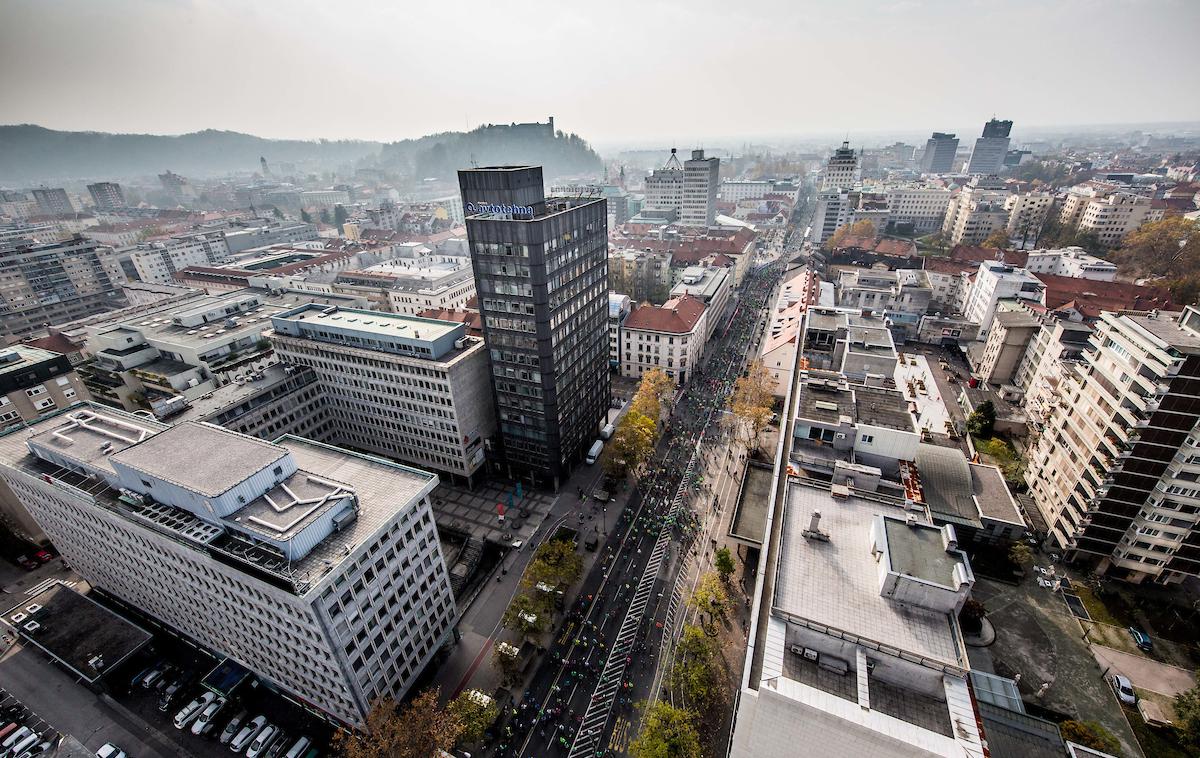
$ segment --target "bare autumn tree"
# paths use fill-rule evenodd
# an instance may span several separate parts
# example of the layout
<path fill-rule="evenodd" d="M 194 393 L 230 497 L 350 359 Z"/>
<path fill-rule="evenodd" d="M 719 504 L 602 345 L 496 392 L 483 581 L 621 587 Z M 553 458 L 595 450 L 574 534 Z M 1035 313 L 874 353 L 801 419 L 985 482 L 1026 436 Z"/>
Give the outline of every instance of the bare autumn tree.
<path fill-rule="evenodd" d="M 756 359 L 748 367 L 746 375 L 737 380 L 729 400 L 730 409 L 735 415 L 748 423 L 752 433 L 751 439 L 756 439 L 771 417 L 774 400 L 774 392 L 777 382 L 760 360 Z"/>
<path fill-rule="evenodd" d="M 376 700 L 367 715 L 365 728 L 361 734 L 343 731 L 334 736 L 334 748 L 342 758 L 430 758 L 439 752 L 453 749 L 463 732 L 463 726 L 457 715 L 439 707 L 437 689 L 428 689 L 401 708 L 390 698 Z"/>

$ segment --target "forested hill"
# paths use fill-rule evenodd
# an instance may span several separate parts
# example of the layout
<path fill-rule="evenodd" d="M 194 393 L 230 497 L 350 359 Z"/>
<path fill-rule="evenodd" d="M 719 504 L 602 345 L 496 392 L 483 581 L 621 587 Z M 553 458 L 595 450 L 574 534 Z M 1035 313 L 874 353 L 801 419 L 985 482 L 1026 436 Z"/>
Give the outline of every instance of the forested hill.
<path fill-rule="evenodd" d="M 361 141 L 329 141 L 273 140 L 235 132 L 208 130 L 175 136 L 56 131 L 33 125 L 0 126 L 0 182 L 14 183 L 79 178 L 120 178 L 158 174 L 168 169 L 187 176 L 205 177 L 258 169 L 260 156 L 266 156 L 271 163 L 316 161 L 331 168 L 378 153 L 382 143 Z"/>
<path fill-rule="evenodd" d="M 603 165 L 596 152 L 578 135 L 551 131 L 546 124 L 516 124 L 512 125 L 485 125 L 468 132 L 448 132 L 383 145 L 379 161 L 385 167 L 411 173 L 417 179 L 432 177 L 451 180 L 458 169 L 472 166 L 525 164 L 543 166 L 546 179 L 563 176 L 598 175 Z"/>

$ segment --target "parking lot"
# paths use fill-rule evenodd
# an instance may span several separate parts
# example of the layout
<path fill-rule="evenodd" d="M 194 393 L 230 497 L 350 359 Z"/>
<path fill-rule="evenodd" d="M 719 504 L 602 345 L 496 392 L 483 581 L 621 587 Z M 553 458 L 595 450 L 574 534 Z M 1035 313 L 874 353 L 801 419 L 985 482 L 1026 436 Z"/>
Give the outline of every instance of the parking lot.
<path fill-rule="evenodd" d="M 6 690 L 0 688 L 0 733 L 4 734 L 0 741 L 0 750 L 9 749 L 8 741 L 15 738 L 14 746 L 27 742 L 33 737 L 33 742 L 15 754 L 23 758 L 28 758 L 53 752 L 61 741 L 61 735 L 56 728 Z M 17 736 L 18 732 L 27 736 Z"/>

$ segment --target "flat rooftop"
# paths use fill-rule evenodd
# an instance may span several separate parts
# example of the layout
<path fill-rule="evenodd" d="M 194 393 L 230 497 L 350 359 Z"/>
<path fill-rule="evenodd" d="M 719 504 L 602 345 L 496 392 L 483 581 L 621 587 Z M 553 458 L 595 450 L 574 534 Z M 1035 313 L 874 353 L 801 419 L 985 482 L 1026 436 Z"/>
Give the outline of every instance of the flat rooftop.
<path fill-rule="evenodd" d="M 284 458 L 287 453 L 273 444 L 211 425 L 194 422 L 184 422 L 167 429 L 140 443 L 114 454 L 113 460 L 206 497 L 216 497 Z"/>
<path fill-rule="evenodd" d="M 861 423 L 903 431 L 911 432 L 915 430 L 913 418 L 908 409 L 908 402 L 900 391 L 887 388 L 854 385 L 853 390 L 855 395 L 857 420 Z"/>
<path fill-rule="evenodd" d="M 116 473 L 108 461 L 111 455 L 137 444 L 153 435 L 168 429 L 169 425 L 139 415 L 127 414 L 98 413 L 96 408 L 81 407 L 48 417 L 43 421 L 27 428 L 30 433 L 22 436 L 32 444 L 59 451 L 98 469 L 112 474 Z M 11 434 L 2 439 L 8 442 L 19 435 Z M 22 438 L 21 451 L 29 453 Z"/>
<path fill-rule="evenodd" d="M 893 569 L 900 573 L 943 586 L 956 587 L 958 583 L 954 574 L 954 568 L 963 562 L 960 556 L 946 552 L 941 530 L 926 525 L 910 526 L 903 521 L 891 518 L 884 520 L 888 543 L 890 563 Z"/>
<path fill-rule="evenodd" d="M 788 483 L 772 612 L 788 614 L 893 648 L 953 666 L 966 667 L 957 632 L 948 614 L 897 603 L 881 596 L 879 567 L 871 551 L 870 529 L 875 518 L 881 515 L 902 521 L 908 513 L 901 506 L 855 497 L 834 500 L 827 485 L 821 486 L 794 480 Z M 820 529 L 829 535 L 829 541 L 809 540 L 802 535 L 815 511 L 821 512 Z M 945 551 L 939 540 L 937 552 Z M 898 548 L 889 543 L 889 552 Z"/>
<path fill-rule="evenodd" d="M 96 681 L 151 641 L 153 635 L 64 584 L 56 583 L 34 596 L 23 600 L 0 616 L 5 623 L 19 632 L 22 637 L 91 683 Z"/>
<path fill-rule="evenodd" d="M 813 420 L 832 425 L 838 425 L 841 417 L 845 416 L 854 419 L 856 415 L 854 395 L 852 391 L 835 379 L 816 379 L 806 378 L 801 380 L 801 386 L 797 409 L 797 417 Z"/>
<path fill-rule="evenodd" d="M 190 400 L 190 405 L 184 410 L 170 417 L 173 424 L 183 421 L 204 421 L 257 395 L 281 383 L 291 376 L 282 364 L 275 363 L 263 368 L 261 380 L 247 377 L 243 384 L 234 382 L 216 388 L 210 392 Z"/>
<path fill-rule="evenodd" d="M 855 424 L 863 424 L 909 432 L 915 431 L 913 419 L 908 409 L 908 402 L 899 391 L 887 388 L 845 383 L 839 375 L 813 371 L 801 381 L 801 388 L 798 403 L 797 417 L 836 426 L 842 416 L 848 416 Z"/>
<path fill-rule="evenodd" d="M 757 546 L 761 545 L 764 539 L 767 512 L 774 476 L 771 468 L 751 461 L 746 469 L 738 501 L 734 512 L 729 531 L 730 536 L 743 542 Z"/>
<path fill-rule="evenodd" d="M 414 316 L 348 308 L 339 308 L 332 312 L 316 309 L 309 309 L 296 314 L 284 316 L 280 320 L 299 321 L 307 325 L 326 326 L 339 332 L 351 332 L 432 342 L 458 331 L 465 331 L 462 323 Z"/>
<path fill-rule="evenodd" d="M 1175 347 L 1183 348 L 1200 349 L 1200 335 L 1182 327 L 1174 318 L 1177 314 L 1160 313 L 1156 318 L 1149 315 L 1131 315 L 1127 316 L 1131 321 L 1155 337 Z"/>

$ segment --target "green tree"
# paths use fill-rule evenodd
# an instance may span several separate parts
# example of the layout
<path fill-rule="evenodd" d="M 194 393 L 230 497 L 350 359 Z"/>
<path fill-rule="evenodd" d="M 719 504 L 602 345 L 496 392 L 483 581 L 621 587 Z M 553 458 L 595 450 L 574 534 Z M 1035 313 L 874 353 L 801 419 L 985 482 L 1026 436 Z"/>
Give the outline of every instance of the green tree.
<path fill-rule="evenodd" d="M 1002 229 L 998 229 L 990 234 L 982 243 L 982 247 L 989 248 L 997 248 L 1008 249 L 1010 242 L 1006 230 Z"/>
<path fill-rule="evenodd" d="M 331 219 L 328 208 L 322 208 L 319 216 L 321 223 L 325 224 L 327 225 L 331 223 Z"/>
<path fill-rule="evenodd" d="M 748 423 L 751 432 L 750 440 L 756 440 L 759 434 L 771 418 L 774 401 L 774 392 L 777 382 L 760 360 L 756 359 L 750 363 L 745 375 L 737 379 L 728 401 L 729 407 L 734 414 Z"/>
<path fill-rule="evenodd" d="M 991 437 L 996 419 L 994 404 L 989 400 L 984 400 L 967 419 L 967 428 L 969 433 L 975 437 L 986 438 Z"/>
<path fill-rule="evenodd" d="M 665 702 L 659 701 L 650 705 L 646 709 L 638 735 L 629 745 L 629 754 L 634 758 L 698 758 L 701 754 L 700 738 L 694 724 L 695 714 Z"/>
<path fill-rule="evenodd" d="M 500 674 L 505 683 L 515 681 L 521 672 L 521 662 L 519 654 L 519 647 L 505 642 L 499 642 L 493 646 L 491 659 L 492 665 Z"/>
<path fill-rule="evenodd" d="M 338 732 L 333 739 L 333 747 L 342 758 L 427 758 L 454 747 L 463 731 L 463 726 L 455 715 L 439 707 L 437 689 L 428 689 L 400 709 L 392 699 L 383 699 L 375 701 L 367 715 L 365 727 L 362 734 L 345 731 Z"/>
<path fill-rule="evenodd" d="M 706 612 L 715 619 L 723 614 L 728 602 L 728 595 L 717 574 L 709 572 L 703 576 L 689 600 L 689 605 L 699 611 Z"/>
<path fill-rule="evenodd" d="M 717 664 L 720 656 L 714 638 L 708 636 L 701 627 L 689 624 L 684 626 L 680 639 L 675 649 L 674 660 L 669 677 L 669 687 L 678 694 L 684 704 L 698 712 L 706 711 L 720 691 Z"/>
<path fill-rule="evenodd" d="M 607 446 L 604 467 L 609 473 L 622 475 L 629 470 L 636 470 L 650 457 L 658 440 L 659 432 L 656 421 L 636 410 L 631 409 L 623 416 Z"/>
<path fill-rule="evenodd" d="M 1098 722 L 1092 721 L 1083 722 L 1072 720 L 1062 722 L 1059 726 L 1063 739 L 1080 745 L 1107 753 L 1114 754 L 1120 754 L 1120 744 L 1116 737 Z"/>
<path fill-rule="evenodd" d="M 538 547 L 534 557 L 522 576 L 521 585 L 532 590 L 539 582 L 554 587 L 560 584 L 569 585 L 575 582 L 582 572 L 582 559 L 570 540 L 554 540 L 543 543 Z"/>
<path fill-rule="evenodd" d="M 545 632 L 549 625 L 551 614 L 550 610 L 552 606 L 549 598 L 539 597 L 542 593 L 535 594 L 526 592 L 516 596 L 505 611 L 502 618 L 502 622 L 505 627 L 524 635 L 538 636 Z"/>
<path fill-rule="evenodd" d="M 716 551 L 714 558 L 715 567 L 722 581 L 727 582 L 735 570 L 735 564 L 730 550 L 726 547 L 722 547 Z"/>
<path fill-rule="evenodd" d="M 1008 554 L 1009 559 L 1022 568 L 1025 568 L 1031 564 L 1034 558 L 1032 549 L 1026 544 L 1022 542 L 1014 542 L 1010 548 Z"/>
<path fill-rule="evenodd" d="M 1126 236 L 1121 247 L 1112 256 L 1124 273 L 1133 276 L 1180 276 L 1196 273 L 1200 265 L 1200 235 L 1196 235 L 1196 226 L 1194 222 L 1181 216 L 1171 216 L 1143 225 Z"/>
<path fill-rule="evenodd" d="M 978 634 L 982 628 L 982 620 L 986 614 L 986 608 L 983 603 L 971 598 L 965 602 L 962 609 L 959 614 L 959 620 L 964 632 L 972 634 Z"/>
<path fill-rule="evenodd" d="M 348 219 L 349 215 L 345 208 L 340 203 L 334 207 L 334 218 L 333 222 L 341 232 L 345 223 Z"/>
<path fill-rule="evenodd" d="M 499 714 L 498 707 L 495 700 L 475 690 L 466 690 L 447 705 L 447 711 L 457 718 L 462 729 L 457 745 L 479 743 L 483 738 L 486 731 L 496 720 Z"/>
<path fill-rule="evenodd" d="M 282 211 L 276 206 L 272 206 L 272 212 L 274 217 L 279 220 L 283 220 L 285 217 Z"/>
<path fill-rule="evenodd" d="M 1174 705 L 1177 718 L 1175 725 L 1181 740 L 1194 748 L 1200 748 L 1200 683 L 1187 690 L 1176 695 L 1174 701 Z M 1197 680 L 1200 681 L 1200 671 L 1197 671 Z"/>
<path fill-rule="evenodd" d="M 300 216 L 301 214 L 301 220 L 306 223 L 312 223 L 312 218 L 311 214 L 309 214 L 307 210 L 301 208 Z"/>

